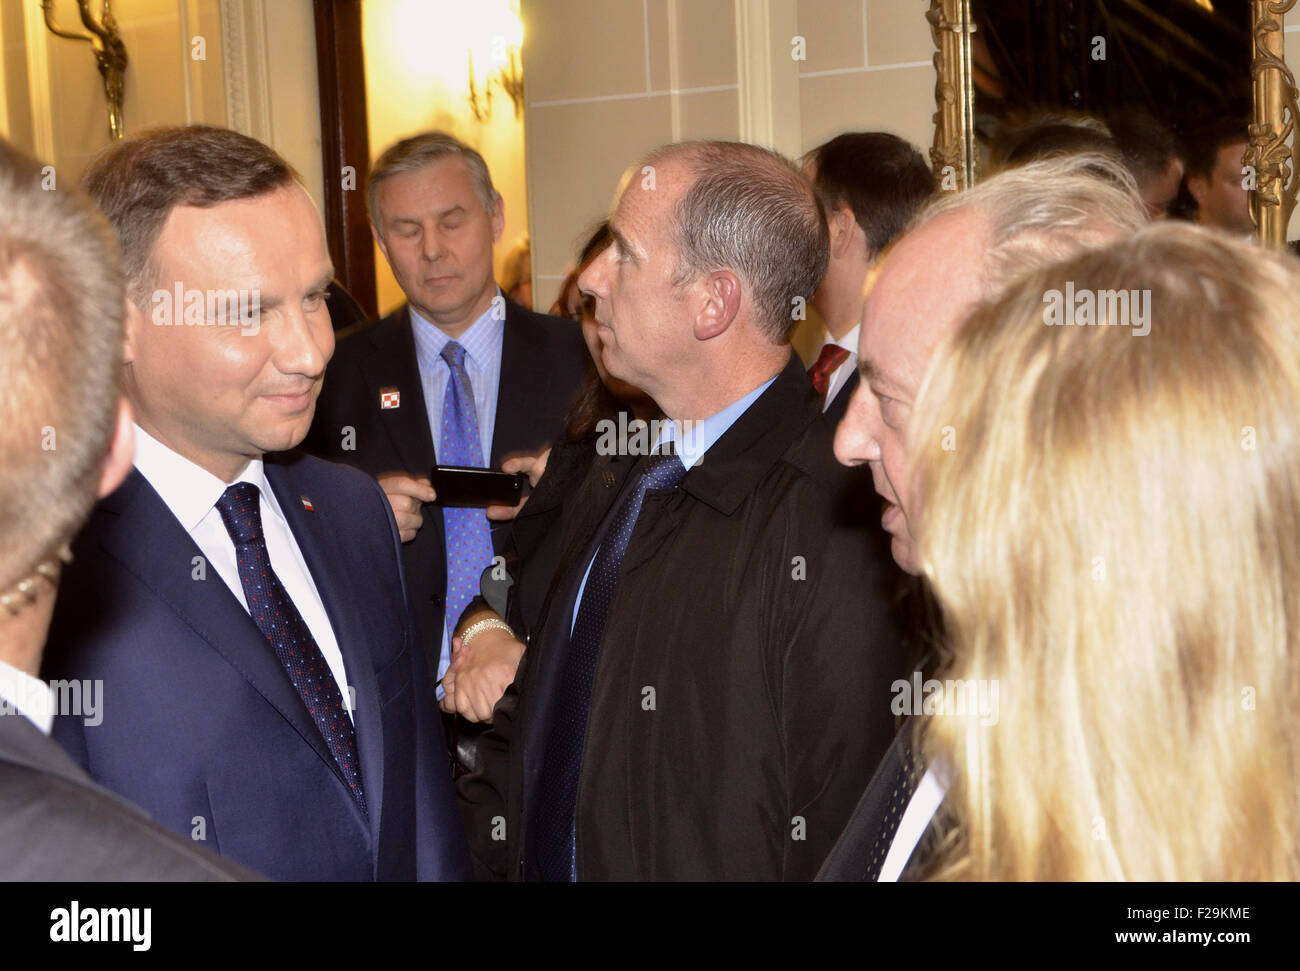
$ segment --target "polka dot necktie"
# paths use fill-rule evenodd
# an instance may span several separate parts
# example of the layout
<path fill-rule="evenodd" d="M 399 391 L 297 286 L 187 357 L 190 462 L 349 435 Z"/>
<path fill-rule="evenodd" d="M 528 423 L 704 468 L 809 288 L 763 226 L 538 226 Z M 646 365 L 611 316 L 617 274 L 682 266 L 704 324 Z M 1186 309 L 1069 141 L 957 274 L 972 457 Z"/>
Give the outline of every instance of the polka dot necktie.
<path fill-rule="evenodd" d="M 445 605 L 445 623 L 450 637 L 465 607 L 479 590 L 482 571 L 491 563 L 493 555 L 489 525 L 483 508 L 443 507 L 446 543 L 447 583 Z M 442 348 L 441 355 L 451 369 L 443 400 L 441 440 L 438 456 L 440 464 L 469 467 L 484 467 L 483 451 L 480 443 L 478 417 L 469 376 L 465 366 L 465 348 L 455 341 L 450 341 Z"/>
<path fill-rule="evenodd" d="M 535 818 L 539 864 L 544 881 L 576 881 L 576 801 L 592 687 L 606 622 L 619 577 L 620 567 L 648 489 L 673 489 L 687 472 L 676 454 L 650 455 L 610 515 L 609 524 L 590 567 L 561 674 L 543 760 L 538 803 Z"/>
<path fill-rule="evenodd" d="M 831 377 L 836 370 L 847 360 L 850 354 L 848 350 L 833 343 L 828 343 L 822 349 L 818 358 L 808 372 L 814 388 L 824 402 L 828 391 Z"/>
<path fill-rule="evenodd" d="M 228 487 L 215 505 L 235 545 L 238 572 L 252 618 L 271 645 L 335 759 L 363 814 L 366 810 L 353 724 L 345 710 L 341 690 L 307 625 L 272 568 L 260 516 L 260 491 L 256 485 L 244 481 Z"/>

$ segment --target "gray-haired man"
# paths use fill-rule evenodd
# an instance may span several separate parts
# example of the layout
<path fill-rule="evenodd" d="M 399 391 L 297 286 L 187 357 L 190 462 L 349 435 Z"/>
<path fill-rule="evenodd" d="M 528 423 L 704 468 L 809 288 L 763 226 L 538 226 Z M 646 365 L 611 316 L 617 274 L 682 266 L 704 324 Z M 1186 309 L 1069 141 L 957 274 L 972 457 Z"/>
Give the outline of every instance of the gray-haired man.
<path fill-rule="evenodd" d="M 428 131 L 397 142 L 380 155 L 370 173 L 368 191 L 372 231 L 409 303 L 387 317 L 340 340 L 330 365 L 306 447 L 325 457 L 351 464 L 376 477 L 390 500 L 403 541 L 407 581 L 430 669 L 441 680 L 452 660 L 451 635 L 506 531 L 489 523 L 481 509 L 437 507 L 429 476 L 434 464 L 498 468 L 511 453 L 536 452 L 557 438 L 589 358 L 578 329 L 571 322 L 531 312 L 504 297 L 493 278 L 493 247 L 504 227 L 503 203 L 481 154 L 448 134 Z M 517 652 L 488 666 L 498 697 L 514 674 Z M 443 709 L 471 714 L 456 696 L 446 697 Z"/>
<path fill-rule="evenodd" d="M 912 500 L 912 478 L 907 433 L 911 410 L 936 346 L 960 326 L 981 301 L 994 298 L 1018 275 L 1130 235 L 1146 222 L 1145 208 L 1134 181 L 1120 160 L 1109 155 L 1080 153 L 1030 163 L 1001 173 L 962 194 L 943 196 L 926 207 L 884 258 L 868 285 L 859 340 L 859 383 L 835 436 L 835 455 L 848 466 L 868 465 L 885 508 L 881 524 L 891 536 L 893 557 L 908 574 L 922 573 L 914 532 L 919 511 Z M 947 789 L 943 767 L 920 767 L 913 751 L 913 724 L 906 724 L 898 734 L 819 876 L 828 880 L 897 880 L 911 860 L 920 860 L 938 831 L 928 829 Z"/>

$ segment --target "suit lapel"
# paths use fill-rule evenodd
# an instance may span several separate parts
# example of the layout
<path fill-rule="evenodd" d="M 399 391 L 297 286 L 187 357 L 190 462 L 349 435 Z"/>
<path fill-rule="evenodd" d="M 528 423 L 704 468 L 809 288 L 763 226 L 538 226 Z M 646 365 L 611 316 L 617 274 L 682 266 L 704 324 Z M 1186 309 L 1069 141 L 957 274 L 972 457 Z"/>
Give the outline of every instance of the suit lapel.
<path fill-rule="evenodd" d="M 566 552 L 556 572 L 559 577 L 572 564 L 580 563 L 583 572 L 596 551 L 596 543 L 602 536 L 606 519 L 623 492 L 638 463 L 635 458 L 598 456 L 581 487 L 577 508 L 581 511 L 570 527 L 564 541 Z M 581 579 L 581 571 L 574 581 L 574 588 Z"/>
<path fill-rule="evenodd" d="M 427 476 L 436 461 L 408 310 L 404 308 L 392 317 L 387 327 L 377 327 L 371 337 L 374 348 L 372 353 L 359 362 L 369 399 L 368 407 L 378 410 L 379 422 L 391 439 L 407 471 L 417 476 Z M 400 394 L 400 405 L 394 408 L 381 408 L 381 394 L 396 389 Z"/>
<path fill-rule="evenodd" d="M 360 611 L 340 609 L 350 603 L 347 573 L 340 568 L 352 562 L 329 525 L 350 514 L 350 510 L 331 507 L 329 501 L 318 496 L 312 498 L 313 510 L 306 510 L 292 470 L 277 463 L 266 463 L 265 474 L 298 545 L 324 606 L 342 655 L 348 685 L 355 694 L 353 717 L 365 796 L 371 821 L 376 833 L 382 810 L 384 754 L 381 705 L 375 671 L 371 663 L 367 629 Z M 333 757 L 326 750 L 329 761 L 342 782 L 342 776 Z"/>
<path fill-rule="evenodd" d="M 919 779 L 909 771 L 908 765 L 911 758 L 912 725 L 908 723 L 899 730 L 874 773 L 849 820 L 816 878 L 820 881 L 863 881 L 873 870 L 877 872 L 889 850 L 901 819 L 892 819 L 891 807 L 895 807 L 900 790 L 905 795 L 895 812 L 902 815 Z"/>
<path fill-rule="evenodd" d="M 539 337 L 524 320 L 525 310 L 507 299 L 493 439 L 489 461 L 489 468 L 497 469 L 505 456 L 512 452 L 532 448 L 552 433 L 550 429 L 534 427 L 539 415 L 535 408 L 528 407 L 528 401 L 542 398 L 549 379 L 546 357 Z"/>
<path fill-rule="evenodd" d="M 648 491 L 643 500 L 642 507 L 620 567 L 620 574 L 625 575 L 636 570 L 660 553 L 681 520 L 684 495 L 680 488 L 665 495 L 660 491 Z M 637 466 L 627 478 L 638 474 Z M 624 488 L 632 488 L 631 484 L 625 480 Z"/>
<path fill-rule="evenodd" d="M 846 413 L 849 402 L 859 382 L 859 375 L 856 369 L 850 373 L 845 383 L 832 400 L 830 406 L 826 409 L 825 416 L 833 428 L 837 426 Z"/>
<path fill-rule="evenodd" d="M 525 806 L 531 806 L 533 790 L 541 765 L 541 757 L 545 741 L 545 727 L 550 724 L 550 708 L 568 649 L 570 628 L 578 588 L 594 550 L 594 539 L 601 523 L 619 494 L 634 462 L 622 457 L 597 456 L 584 480 L 566 503 L 578 511 L 562 539 L 562 554 L 539 621 L 540 638 L 529 646 L 526 657 L 536 673 L 531 675 L 523 704 L 523 757 L 525 784 Z"/>
<path fill-rule="evenodd" d="M 106 527 L 100 546 L 168 606 L 196 635 L 219 653 L 300 735 L 346 786 L 340 771 L 316 725 L 264 635 L 214 569 L 205 568 L 202 580 L 193 577 L 204 555 L 142 474 L 134 468 L 123 486 L 105 501 L 102 508 L 117 520 Z"/>

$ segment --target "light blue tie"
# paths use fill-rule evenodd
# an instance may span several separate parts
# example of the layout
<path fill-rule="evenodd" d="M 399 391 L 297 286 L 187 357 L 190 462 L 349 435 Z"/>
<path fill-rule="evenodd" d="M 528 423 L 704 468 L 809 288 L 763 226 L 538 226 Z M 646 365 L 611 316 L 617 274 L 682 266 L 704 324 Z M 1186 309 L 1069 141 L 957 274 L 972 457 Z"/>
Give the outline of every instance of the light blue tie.
<path fill-rule="evenodd" d="M 447 584 L 445 603 L 445 623 L 450 637 L 465 607 L 478 591 L 482 572 L 492 562 L 490 528 L 483 509 L 445 506 L 443 510 L 446 538 Z M 438 460 L 441 465 L 485 467 L 479 435 L 478 419 L 471 382 L 464 364 L 465 348 L 454 340 L 444 344 L 441 355 L 451 369 L 443 400 L 441 438 Z"/>

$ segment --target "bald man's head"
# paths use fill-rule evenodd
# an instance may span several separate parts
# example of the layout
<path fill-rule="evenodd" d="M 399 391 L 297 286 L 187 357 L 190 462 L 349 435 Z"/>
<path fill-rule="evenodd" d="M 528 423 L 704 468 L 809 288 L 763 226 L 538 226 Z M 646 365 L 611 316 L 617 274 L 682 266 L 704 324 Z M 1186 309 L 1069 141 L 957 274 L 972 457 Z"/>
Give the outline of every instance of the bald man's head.
<path fill-rule="evenodd" d="M 1132 178 L 1116 157 L 1081 154 L 1032 163 L 1000 174 L 961 195 L 945 196 L 926 209 L 909 232 L 887 253 L 869 285 L 859 339 L 859 365 L 863 378 L 836 433 L 836 455 L 846 465 L 870 464 L 877 492 L 887 502 L 882 523 L 892 536 L 894 557 L 906 571 L 919 573 L 912 530 L 907 435 L 908 419 L 936 345 L 963 322 L 976 305 L 995 296 L 1020 274 L 1129 235 L 1145 222 L 1145 209 Z"/>

